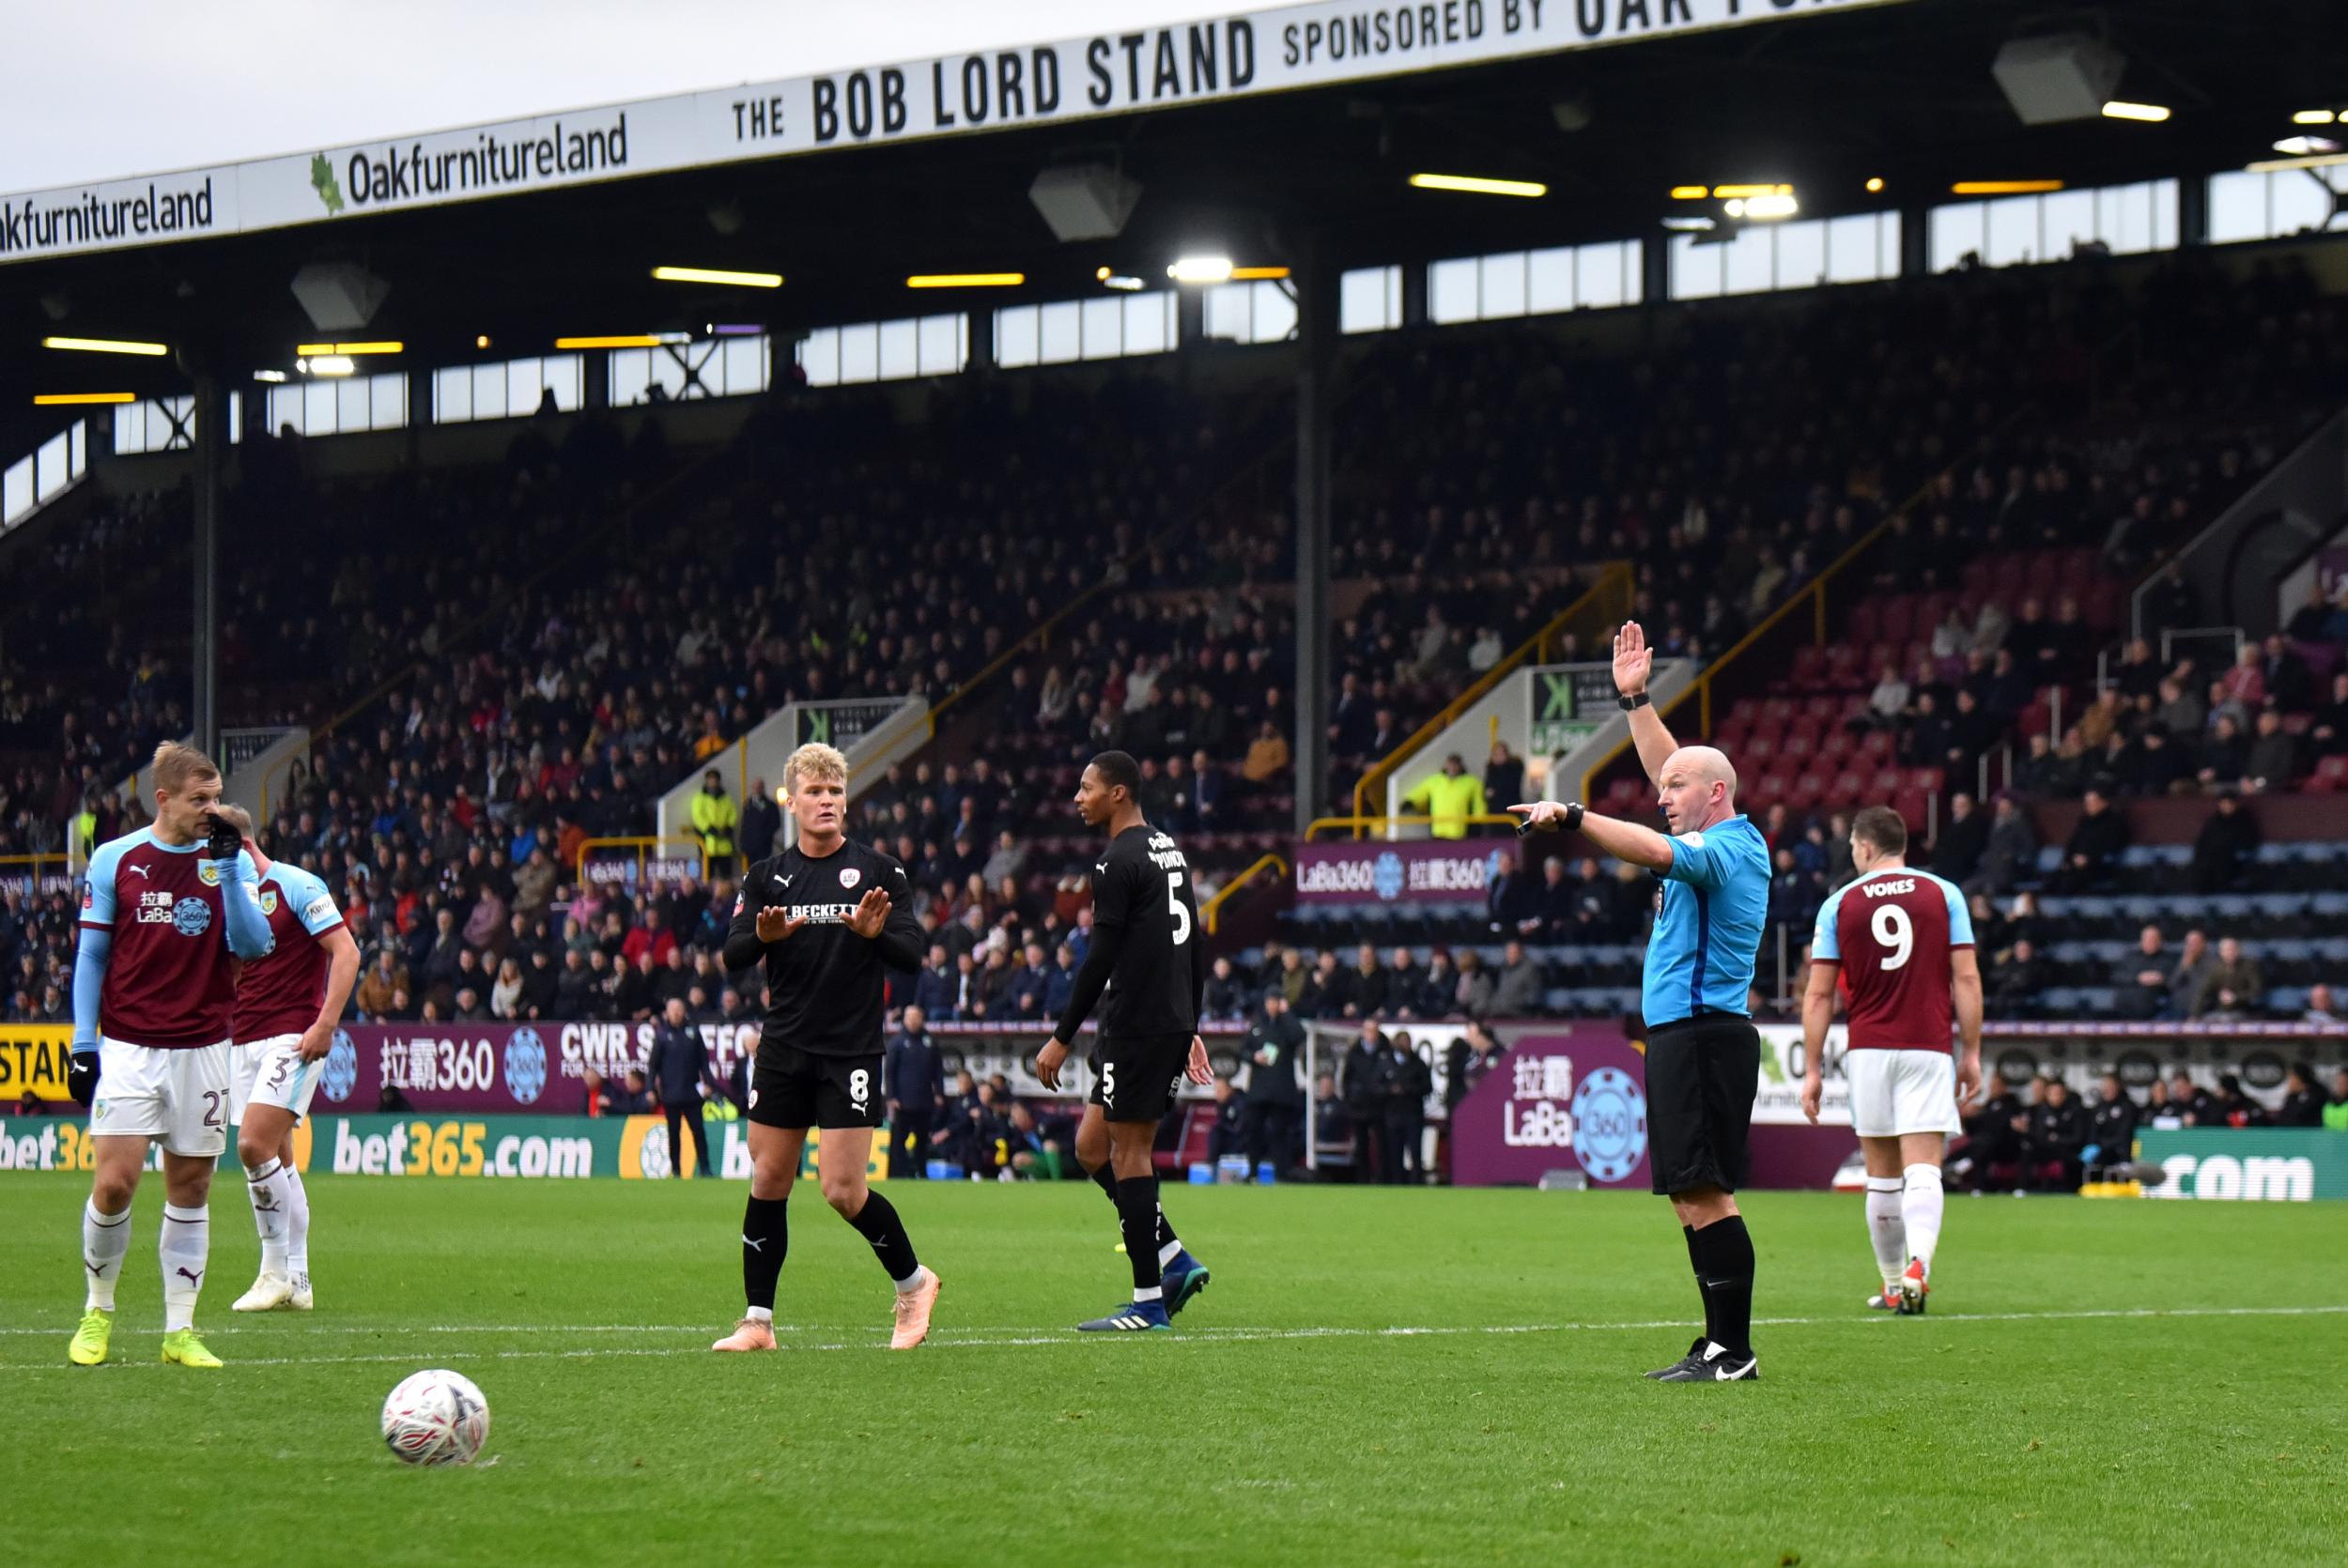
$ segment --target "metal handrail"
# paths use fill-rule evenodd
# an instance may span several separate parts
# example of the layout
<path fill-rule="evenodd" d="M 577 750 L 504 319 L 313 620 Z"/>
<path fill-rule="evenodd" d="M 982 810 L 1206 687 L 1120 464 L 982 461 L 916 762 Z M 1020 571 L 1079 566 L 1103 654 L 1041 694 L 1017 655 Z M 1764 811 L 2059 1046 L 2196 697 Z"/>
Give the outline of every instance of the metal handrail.
<path fill-rule="evenodd" d="M 1307 825 L 1305 838 L 1308 843 L 1324 828 L 1334 832 L 1352 832 L 1357 838 L 1393 827 L 1431 825 L 1437 819 L 1429 815 L 1375 815 L 1354 814 L 1316 819 Z M 1443 818 L 1446 822 L 1460 822 L 1472 826 L 1495 825 L 1515 825 L 1521 819 L 1506 814 L 1484 813 Z"/>
<path fill-rule="evenodd" d="M 1564 630 L 1568 622 L 1600 600 L 1599 595 L 1618 592 L 1625 613 L 1630 603 L 1630 569 L 1626 561 L 1607 561 L 1590 587 L 1391 752 L 1365 772 L 1352 792 L 1355 818 L 1371 816 L 1372 788 L 1383 784 L 1400 766 L 1519 668 L 1537 656 L 1545 659 L 1551 639 Z"/>
<path fill-rule="evenodd" d="M 1200 909 L 1200 918 L 1209 935 L 1216 934 L 1220 908 L 1228 899 L 1267 869 L 1275 869 L 1277 874 L 1284 877 L 1290 872 L 1289 863 L 1277 853 L 1267 853 L 1217 890 Z"/>
<path fill-rule="evenodd" d="M 606 838 L 591 838 L 581 841 L 575 858 L 575 873 L 582 884 L 585 879 L 585 868 L 590 853 L 596 850 L 624 849 L 636 851 L 638 870 L 641 877 L 646 851 L 657 851 L 662 846 L 689 846 L 690 853 L 701 857 L 702 867 L 701 874 L 705 880 L 708 869 L 708 854 L 700 838 L 687 836 L 624 836 Z"/>

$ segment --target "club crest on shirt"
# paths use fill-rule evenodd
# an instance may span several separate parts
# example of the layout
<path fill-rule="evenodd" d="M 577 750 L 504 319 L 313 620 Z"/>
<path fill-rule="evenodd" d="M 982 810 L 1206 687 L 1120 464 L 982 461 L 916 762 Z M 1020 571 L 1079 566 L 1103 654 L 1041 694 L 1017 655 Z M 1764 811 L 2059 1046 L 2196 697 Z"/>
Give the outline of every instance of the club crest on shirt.
<path fill-rule="evenodd" d="M 860 869 L 851 867 L 842 869 L 839 875 L 839 885 L 844 891 L 853 889 L 860 880 Z"/>
<path fill-rule="evenodd" d="M 258 900 L 259 906 L 265 916 L 273 915 L 279 906 L 279 898 L 276 890 L 272 888 L 262 890 Z"/>
<path fill-rule="evenodd" d="M 198 870 L 199 879 L 204 885 L 215 887 L 219 885 L 220 877 L 217 866 L 211 861 L 199 862 Z"/>

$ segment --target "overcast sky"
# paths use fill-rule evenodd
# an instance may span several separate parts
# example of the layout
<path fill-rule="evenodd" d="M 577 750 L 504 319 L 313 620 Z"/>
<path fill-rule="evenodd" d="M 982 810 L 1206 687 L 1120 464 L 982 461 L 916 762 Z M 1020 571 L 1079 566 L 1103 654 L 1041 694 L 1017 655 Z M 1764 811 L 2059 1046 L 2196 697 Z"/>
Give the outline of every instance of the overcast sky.
<path fill-rule="evenodd" d="M 1268 0 L 1219 8 L 1206 0 L 110 0 L 97 8 L 48 0 L 0 0 L 11 68 L 0 102 L 0 192 L 249 159 L 556 110 L 985 47 L 1085 37 L 1103 30 L 1267 8 Z"/>

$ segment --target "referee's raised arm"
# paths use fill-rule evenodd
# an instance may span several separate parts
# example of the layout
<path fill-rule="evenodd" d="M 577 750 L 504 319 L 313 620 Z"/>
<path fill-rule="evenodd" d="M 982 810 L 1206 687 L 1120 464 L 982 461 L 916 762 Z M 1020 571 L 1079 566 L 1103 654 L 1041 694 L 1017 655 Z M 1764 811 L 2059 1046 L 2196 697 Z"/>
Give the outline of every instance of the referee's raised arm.
<path fill-rule="evenodd" d="M 1581 802 L 1514 805 L 1522 834 L 1551 827 L 1579 832 L 1607 854 L 1651 870 L 1662 884 L 1643 976 L 1649 1158 L 1654 1191 L 1673 1198 L 1706 1309 L 1706 1332 L 1680 1361 L 1647 1376 L 1665 1381 L 1744 1380 L 1758 1376 L 1750 1333 L 1754 1253 L 1733 1193 L 1748 1176 L 1750 1122 L 1759 1072 L 1759 1039 L 1747 1013 L 1771 877 L 1769 845 L 1736 807 L 1736 770 L 1722 752 L 1707 746 L 1679 746 L 1647 702 L 1646 684 L 1653 656 L 1637 623 L 1626 623 L 1615 636 L 1614 675 L 1643 763 L 1654 784 L 1670 833 L 1589 812 Z"/>

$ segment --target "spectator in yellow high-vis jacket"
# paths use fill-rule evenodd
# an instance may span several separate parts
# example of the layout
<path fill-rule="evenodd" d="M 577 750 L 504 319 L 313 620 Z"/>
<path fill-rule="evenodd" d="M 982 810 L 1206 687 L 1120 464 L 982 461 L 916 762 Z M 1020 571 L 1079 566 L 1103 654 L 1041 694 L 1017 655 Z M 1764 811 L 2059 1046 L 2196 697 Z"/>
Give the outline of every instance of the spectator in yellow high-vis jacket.
<path fill-rule="evenodd" d="M 1436 838 L 1460 839 L 1467 837 L 1470 818 L 1486 814 L 1488 807 L 1481 780 L 1467 772 L 1462 757 L 1455 753 L 1445 757 L 1441 772 L 1420 781 L 1404 799 L 1405 806 L 1423 810 L 1432 819 L 1431 834 Z"/>
<path fill-rule="evenodd" d="M 731 866 L 734 851 L 734 834 L 738 822 L 738 807 L 724 792 L 720 773 L 713 768 L 705 774 L 703 790 L 693 797 L 690 807 L 690 821 L 694 833 L 702 839 L 713 875 Z"/>

